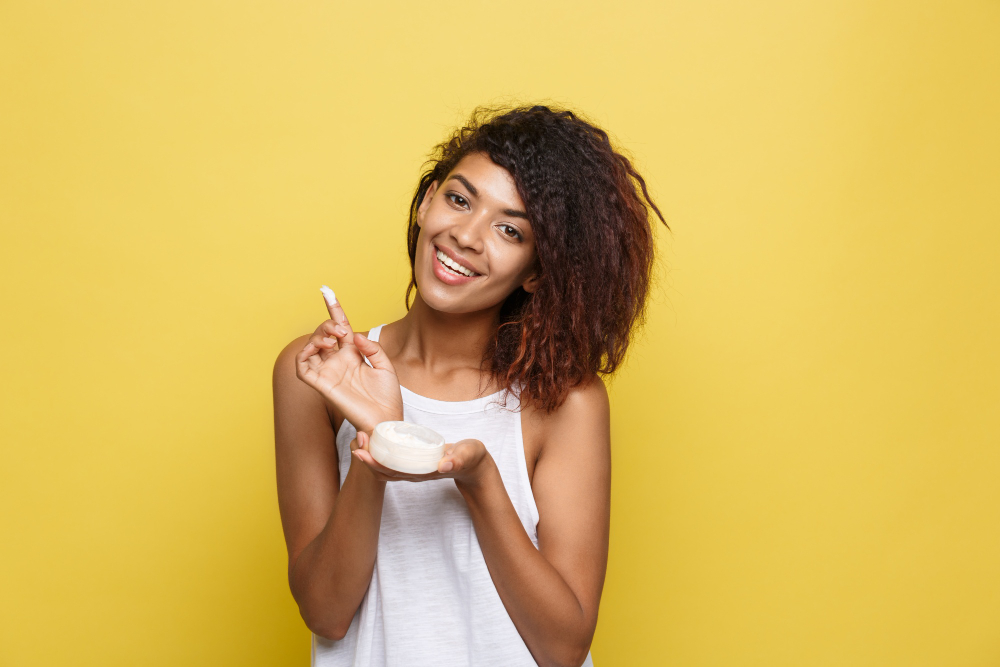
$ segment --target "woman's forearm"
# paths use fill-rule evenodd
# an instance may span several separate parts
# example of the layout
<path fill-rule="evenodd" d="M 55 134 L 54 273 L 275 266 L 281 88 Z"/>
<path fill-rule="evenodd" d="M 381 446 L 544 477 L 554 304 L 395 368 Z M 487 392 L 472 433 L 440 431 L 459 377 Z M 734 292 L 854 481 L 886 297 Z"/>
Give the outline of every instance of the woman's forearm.
<path fill-rule="evenodd" d="M 524 529 L 507 493 L 498 469 L 492 457 L 487 456 L 481 464 L 483 470 L 472 479 L 456 480 L 456 484 L 466 501 L 487 566 L 500 597 L 516 628 L 538 664 L 544 667 L 570 665 L 577 667 L 585 660 L 593 634 L 593 623 L 587 618 L 579 599 L 560 574 L 534 546 Z"/>
<path fill-rule="evenodd" d="M 302 550 L 289 572 L 290 589 L 306 624 L 315 633 L 331 639 L 339 639 L 344 636 L 367 590 L 372 576 L 377 548 L 385 486 L 385 482 L 376 480 L 364 465 L 352 465 L 338 494 L 329 518 L 323 530 Z"/>

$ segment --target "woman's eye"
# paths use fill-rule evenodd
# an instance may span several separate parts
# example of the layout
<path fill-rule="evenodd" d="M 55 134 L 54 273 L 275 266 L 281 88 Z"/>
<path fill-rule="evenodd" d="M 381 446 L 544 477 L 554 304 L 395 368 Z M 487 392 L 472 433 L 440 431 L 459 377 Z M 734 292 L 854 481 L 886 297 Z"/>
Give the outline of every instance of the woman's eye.
<path fill-rule="evenodd" d="M 511 225 L 507 224 L 502 224 L 500 228 L 504 229 L 503 233 L 511 238 L 521 239 L 521 235 L 516 228 Z M 511 230 L 513 234 L 507 233 L 509 232 L 505 230 Z"/>
<path fill-rule="evenodd" d="M 455 193 L 448 193 L 447 197 L 453 202 L 463 207 L 467 205 L 466 200 L 462 196 Z"/>

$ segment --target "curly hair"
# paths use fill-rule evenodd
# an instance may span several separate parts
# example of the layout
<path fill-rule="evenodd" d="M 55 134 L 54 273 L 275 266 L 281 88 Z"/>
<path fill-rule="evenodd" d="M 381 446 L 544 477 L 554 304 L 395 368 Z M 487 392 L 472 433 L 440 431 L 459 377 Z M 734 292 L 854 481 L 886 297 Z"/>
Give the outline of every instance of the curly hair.
<path fill-rule="evenodd" d="M 647 297 L 654 261 L 654 243 L 649 208 L 670 229 L 631 161 L 612 146 L 607 133 L 568 110 L 538 105 L 509 108 L 477 107 L 467 124 L 434 149 L 411 200 L 407 236 L 412 275 L 404 300 L 409 311 L 411 290 L 416 286 L 415 267 L 418 234 L 417 209 L 432 182 L 442 183 L 464 156 L 481 152 L 512 175 L 528 214 L 535 238 L 541 279 L 534 294 L 519 287 L 501 305 L 497 331 L 485 349 L 482 366 L 506 392 L 519 384 L 521 405 L 534 405 L 549 413 L 561 405 L 572 388 L 596 374 L 612 374 L 624 360 L 634 326 L 645 322 Z"/>

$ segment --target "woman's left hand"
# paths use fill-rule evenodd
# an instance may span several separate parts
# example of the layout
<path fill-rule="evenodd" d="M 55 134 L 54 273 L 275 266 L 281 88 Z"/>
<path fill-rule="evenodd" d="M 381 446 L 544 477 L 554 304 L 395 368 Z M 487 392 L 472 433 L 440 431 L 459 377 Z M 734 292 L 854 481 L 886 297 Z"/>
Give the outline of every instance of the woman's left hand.
<path fill-rule="evenodd" d="M 405 481 L 416 482 L 447 478 L 453 478 L 457 481 L 472 481 L 484 468 L 483 462 L 489 456 L 484 444 L 477 439 L 464 439 L 456 443 L 448 443 L 435 473 L 415 474 L 397 471 L 383 466 L 374 459 L 369 450 L 369 434 L 361 430 L 352 444 L 352 457 L 358 461 L 362 462 L 379 481 Z"/>

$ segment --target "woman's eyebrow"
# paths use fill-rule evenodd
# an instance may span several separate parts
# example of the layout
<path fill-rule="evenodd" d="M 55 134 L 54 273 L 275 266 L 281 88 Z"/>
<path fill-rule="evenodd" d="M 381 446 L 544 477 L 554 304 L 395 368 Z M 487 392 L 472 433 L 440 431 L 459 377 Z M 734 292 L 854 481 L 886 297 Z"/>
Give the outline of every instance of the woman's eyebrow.
<path fill-rule="evenodd" d="M 454 173 L 447 180 L 455 179 L 460 181 L 469 191 L 474 196 L 479 196 L 479 192 L 465 177 L 460 174 Z M 507 216 L 522 218 L 528 221 L 529 217 L 526 212 L 514 209 L 504 209 L 502 213 Z"/>
<path fill-rule="evenodd" d="M 478 196 L 479 194 L 478 190 L 462 175 L 457 173 L 451 175 L 448 180 L 455 179 L 460 181 L 470 192 L 474 196 Z"/>

